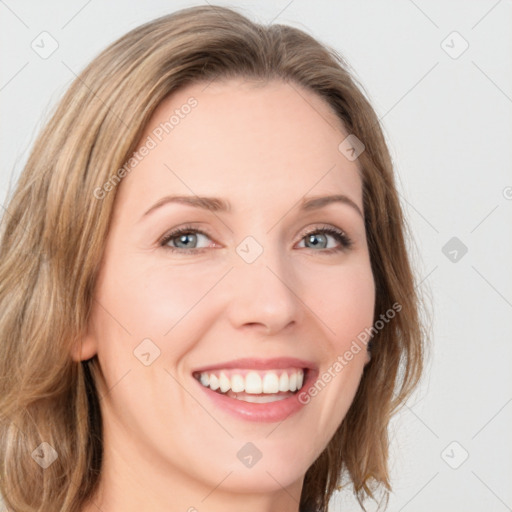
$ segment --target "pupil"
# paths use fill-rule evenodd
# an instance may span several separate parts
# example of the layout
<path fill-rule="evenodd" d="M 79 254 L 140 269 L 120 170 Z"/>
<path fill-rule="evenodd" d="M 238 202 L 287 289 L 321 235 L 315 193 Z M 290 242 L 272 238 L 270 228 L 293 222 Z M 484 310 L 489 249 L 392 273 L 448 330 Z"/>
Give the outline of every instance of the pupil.
<path fill-rule="evenodd" d="M 192 237 L 190 236 L 195 236 L 196 235 L 189 234 L 185 234 L 180 236 L 179 243 L 181 243 L 186 244 L 187 240 L 188 240 Z"/>
<path fill-rule="evenodd" d="M 309 238 L 309 242 L 314 245 L 312 246 L 317 246 L 323 243 L 318 241 L 319 238 L 325 238 L 325 235 L 310 235 Z"/>

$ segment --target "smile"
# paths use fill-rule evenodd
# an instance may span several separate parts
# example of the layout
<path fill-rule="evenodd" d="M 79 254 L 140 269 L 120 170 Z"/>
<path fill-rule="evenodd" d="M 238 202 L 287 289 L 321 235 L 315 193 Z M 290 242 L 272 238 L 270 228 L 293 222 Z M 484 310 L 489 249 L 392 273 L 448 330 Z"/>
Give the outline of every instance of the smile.
<path fill-rule="evenodd" d="M 226 369 L 211 371 L 197 372 L 193 375 L 204 387 L 238 400 L 255 403 L 264 403 L 286 399 L 302 388 L 307 369 L 297 368 L 258 371 L 245 369 Z"/>

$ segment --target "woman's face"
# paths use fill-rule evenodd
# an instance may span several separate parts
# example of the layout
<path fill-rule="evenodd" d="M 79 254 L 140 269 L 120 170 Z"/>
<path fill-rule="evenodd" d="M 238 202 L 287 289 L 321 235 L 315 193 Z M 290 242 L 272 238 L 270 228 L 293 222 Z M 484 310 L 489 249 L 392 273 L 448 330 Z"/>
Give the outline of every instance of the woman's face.
<path fill-rule="evenodd" d="M 120 184 L 97 286 L 89 331 L 82 344 L 83 360 L 97 353 L 104 380 L 99 384 L 104 425 L 105 469 L 144 489 L 189 492 L 199 500 L 211 491 L 210 503 L 223 493 L 275 493 L 283 490 L 298 500 L 305 472 L 328 444 L 351 404 L 367 360 L 366 348 L 351 350 L 358 334 L 372 325 L 375 293 L 363 218 L 362 185 L 357 162 L 348 160 L 338 147 L 347 136 L 336 117 L 323 100 L 307 90 L 276 81 L 257 85 L 241 80 L 191 85 L 170 96 L 155 112 L 141 140 L 137 163 Z M 208 390 L 197 378 L 202 369 L 204 382 L 233 387 L 237 393 Z M 306 370 L 302 395 L 283 391 Z M 342 200 L 303 207 L 312 197 L 343 196 Z M 303 393 L 317 382 L 315 397 Z M 270 403 L 253 403 L 263 396 L 272 396 Z M 163 200 L 172 196 L 187 196 L 188 200 Z M 350 349 L 352 360 L 343 356 Z"/>

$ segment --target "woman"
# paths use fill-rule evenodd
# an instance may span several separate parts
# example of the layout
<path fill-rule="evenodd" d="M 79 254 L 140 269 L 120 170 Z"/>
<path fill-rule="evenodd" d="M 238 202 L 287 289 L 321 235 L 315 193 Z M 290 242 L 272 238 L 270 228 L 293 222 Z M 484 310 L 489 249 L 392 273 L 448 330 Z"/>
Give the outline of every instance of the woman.
<path fill-rule="evenodd" d="M 389 492 L 387 426 L 392 414 L 416 385 L 422 369 L 423 338 L 415 289 L 404 237 L 405 226 L 394 183 L 392 165 L 376 115 L 339 56 L 299 30 L 281 25 L 261 27 L 230 9 L 211 6 L 183 10 L 134 29 L 100 54 L 72 85 L 36 143 L 2 221 L 0 278 L 1 452 L 0 489 L 7 506 L 20 511 L 242 510 L 326 511 L 330 497 L 340 485 L 351 483 L 360 502 Z"/>

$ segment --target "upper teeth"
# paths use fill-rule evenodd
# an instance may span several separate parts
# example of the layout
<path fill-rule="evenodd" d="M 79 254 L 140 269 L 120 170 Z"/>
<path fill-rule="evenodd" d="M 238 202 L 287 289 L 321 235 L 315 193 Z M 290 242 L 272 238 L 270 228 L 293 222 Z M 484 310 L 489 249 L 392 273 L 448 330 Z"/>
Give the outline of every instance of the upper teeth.
<path fill-rule="evenodd" d="M 271 394 L 280 392 L 295 391 L 300 389 L 303 383 L 304 373 L 302 369 L 294 369 L 290 370 L 250 371 L 244 375 L 243 371 L 232 370 L 201 372 L 198 378 L 202 385 L 213 390 L 219 390 L 224 393 L 230 390 L 234 392 L 245 392 L 251 394 L 257 394 L 266 393 Z"/>

